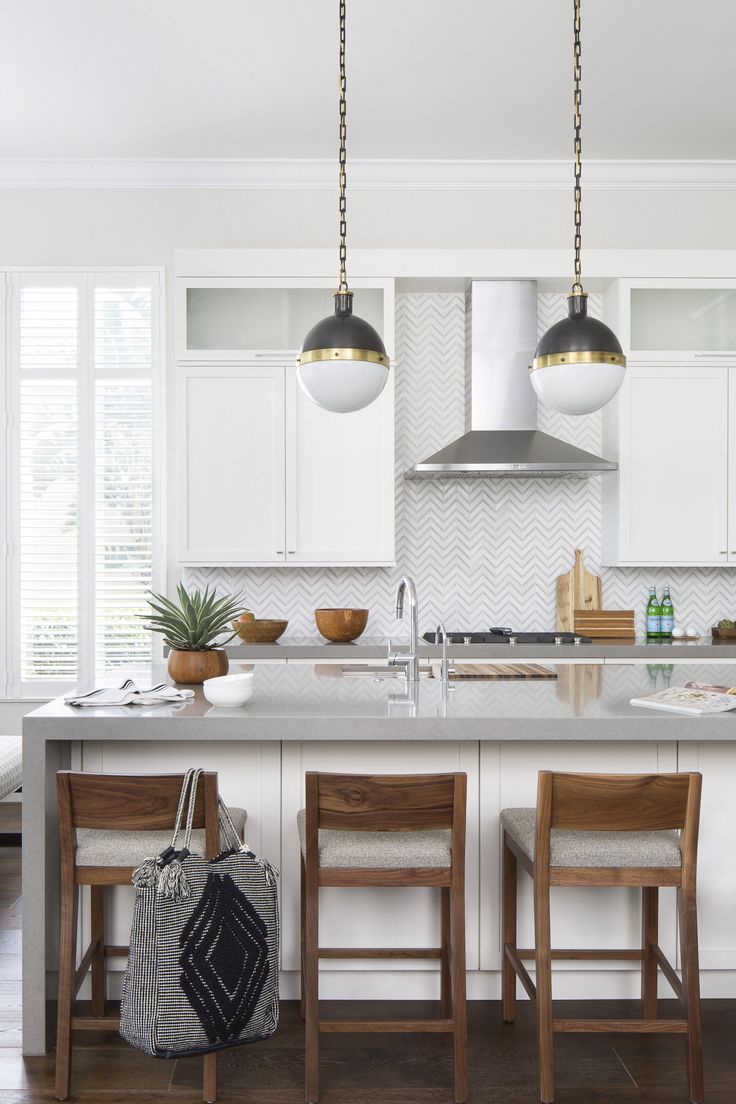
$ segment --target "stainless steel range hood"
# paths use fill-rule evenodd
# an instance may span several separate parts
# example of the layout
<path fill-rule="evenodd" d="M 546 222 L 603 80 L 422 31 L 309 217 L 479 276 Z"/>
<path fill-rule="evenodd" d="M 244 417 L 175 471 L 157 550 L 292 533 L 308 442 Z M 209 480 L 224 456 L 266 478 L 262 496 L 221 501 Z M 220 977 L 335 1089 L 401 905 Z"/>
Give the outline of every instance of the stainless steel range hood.
<path fill-rule="evenodd" d="M 514 477 L 588 475 L 617 469 L 617 464 L 571 445 L 537 429 L 537 401 L 529 377 L 528 367 L 536 344 L 537 320 L 537 281 L 473 281 L 468 296 L 471 340 L 466 352 L 466 384 L 470 389 L 470 426 L 465 434 L 412 468 L 406 475 L 413 477 L 494 476 Z"/>

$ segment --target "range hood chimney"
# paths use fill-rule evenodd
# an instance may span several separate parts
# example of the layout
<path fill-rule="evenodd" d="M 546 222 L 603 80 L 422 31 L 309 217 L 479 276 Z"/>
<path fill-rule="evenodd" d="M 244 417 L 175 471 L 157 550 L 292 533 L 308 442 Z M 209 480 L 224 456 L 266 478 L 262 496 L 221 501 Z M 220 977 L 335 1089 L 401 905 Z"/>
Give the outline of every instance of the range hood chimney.
<path fill-rule="evenodd" d="M 588 475 L 617 469 L 617 464 L 566 443 L 537 429 L 537 399 L 529 379 L 529 366 L 537 340 L 537 284 L 533 280 L 472 281 L 466 307 L 471 316 L 471 341 L 466 353 L 467 384 L 470 388 L 470 424 L 465 434 L 406 473 L 413 477 L 508 476 L 525 477 L 535 476 Z"/>

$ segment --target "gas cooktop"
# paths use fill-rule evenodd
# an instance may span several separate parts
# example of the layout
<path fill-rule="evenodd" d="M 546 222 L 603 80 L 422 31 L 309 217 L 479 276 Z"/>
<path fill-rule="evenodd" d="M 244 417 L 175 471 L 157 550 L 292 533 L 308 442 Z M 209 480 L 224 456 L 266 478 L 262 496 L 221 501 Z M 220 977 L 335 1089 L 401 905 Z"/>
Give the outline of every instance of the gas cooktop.
<path fill-rule="evenodd" d="M 527 645 L 533 644 L 556 645 L 591 644 L 592 638 L 569 632 L 541 632 L 537 633 L 517 632 L 505 627 L 492 627 L 486 632 L 448 632 L 448 643 L 459 645 L 486 645 L 490 644 Z M 435 632 L 426 632 L 422 638 L 427 642 L 433 644 L 437 643 Z"/>

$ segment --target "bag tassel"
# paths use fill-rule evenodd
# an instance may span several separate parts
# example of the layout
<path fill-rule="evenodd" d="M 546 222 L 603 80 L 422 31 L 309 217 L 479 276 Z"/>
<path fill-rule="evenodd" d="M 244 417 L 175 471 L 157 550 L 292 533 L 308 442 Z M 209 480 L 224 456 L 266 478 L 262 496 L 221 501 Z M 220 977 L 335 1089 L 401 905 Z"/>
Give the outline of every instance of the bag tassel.
<path fill-rule="evenodd" d="M 150 857 L 143 860 L 133 871 L 132 880 L 133 885 L 137 888 L 152 888 L 157 884 L 159 873 L 159 861 L 158 857 Z"/>
<path fill-rule="evenodd" d="M 162 869 L 158 881 L 157 892 L 161 897 L 177 901 L 188 899 L 191 893 L 189 883 L 180 861 L 176 859 Z"/>

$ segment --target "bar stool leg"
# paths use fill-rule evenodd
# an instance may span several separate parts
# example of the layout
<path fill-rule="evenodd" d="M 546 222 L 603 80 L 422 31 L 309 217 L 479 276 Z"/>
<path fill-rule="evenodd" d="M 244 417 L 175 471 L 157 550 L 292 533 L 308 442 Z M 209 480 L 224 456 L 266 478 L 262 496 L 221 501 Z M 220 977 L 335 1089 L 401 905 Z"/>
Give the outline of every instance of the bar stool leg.
<path fill-rule="evenodd" d="M 213 1104 L 217 1098 L 217 1053 L 205 1054 L 203 1060 L 203 1101 L 207 1104 Z"/>
<path fill-rule="evenodd" d="M 300 985 L 300 1012 L 302 1023 L 306 1017 L 306 993 L 305 960 L 306 918 L 306 887 L 305 866 L 303 856 L 300 865 L 300 974 L 301 978 Z"/>
<path fill-rule="evenodd" d="M 703 1104 L 704 1096 L 701 1017 L 699 979 L 699 965 L 696 898 L 695 887 L 687 885 L 678 890 L 678 900 L 683 989 L 689 1031 L 686 1035 L 688 1083 L 691 1104 Z"/>
<path fill-rule="evenodd" d="M 463 1104 L 467 1099 L 467 1032 L 465 928 L 464 895 L 464 880 L 463 871 L 454 873 L 450 896 L 451 922 L 451 975 L 454 1058 L 455 1100 L 456 1104 Z"/>
<path fill-rule="evenodd" d="M 317 1104 L 319 1096 L 319 1075 L 318 1071 L 319 1051 L 318 976 L 318 887 L 315 871 L 305 870 L 304 960 L 305 1038 L 305 1104 Z"/>
<path fill-rule="evenodd" d="M 536 1000 L 539 1073 L 539 1097 L 542 1104 L 554 1104 L 554 1070 L 552 1016 L 550 908 L 550 890 L 547 870 L 536 866 L 534 877 Z"/>
<path fill-rule="evenodd" d="M 91 1010 L 93 1016 L 102 1017 L 106 1015 L 106 993 L 105 960 L 104 948 L 105 944 L 105 888 L 100 885 L 91 885 L 90 890 L 91 916 L 91 939 L 98 944 L 91 961 Z"/>
<path fill-rule="evenodd" d="M 641 1018 L 646 1019 L 657 1019 L 657 994 L 658 966 L 655 949 L 658 943 L 658 918 L 659 888 L 646 886 L 642 890 L 642 953 L 641 978 Z"/>
<path fill-rule="evenodd" d="M 504 831 L 503 838 L 502 908 L 502 1018 L 505 1023 L 512 1023 L 516 1018 L 516 974 L 505 953 L 505 948 L 508 944 L 515 950 L 517 946 L 517 862 L 516 857 L 510 849 Z"/>
<path fill-rule="evenodd" d="M 450 891 L 449 887 L 440 887 L 441 901 L 441 960 L 440 983 L 440 1013 L 442 1018 L 449 1019 L 452 1015 L 452 996 L 450 962 L 451 922 Z"/>
<path fill-rule="evenodd" d="M 55 1084 L 54 1096 L 59 1100 L 66 1100 L 69 1094 L 71 1071 L 71 1019 L 76 962 L 78 902 L 78 889 L 70 878 L 62 873 L 58 997 Z"/>

